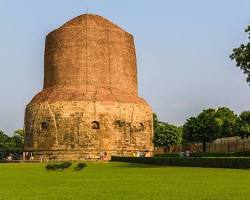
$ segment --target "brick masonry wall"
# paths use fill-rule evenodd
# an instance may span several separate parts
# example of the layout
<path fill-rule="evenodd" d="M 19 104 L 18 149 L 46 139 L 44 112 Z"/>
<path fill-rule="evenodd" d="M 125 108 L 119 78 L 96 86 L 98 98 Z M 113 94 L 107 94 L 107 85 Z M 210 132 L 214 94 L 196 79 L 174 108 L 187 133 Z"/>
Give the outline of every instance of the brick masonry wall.
<path fill-rule="evenodd" d="M 81 86 L 86 93 L 95 91 L 96 93 L 111 91 L 115 94 L 125 94 L 137 96 L 137 83 L 136 60 L 134 41 L 133 36 L 102 17 L 94 15 L 83 15 L 72 20 L 56 30 L 49 33 L 46 39 L 45 58 L 45 74 L 44 89 L 53 86 Z"/>
<path fill-rule="evenodd" d="M 99 157 L 101 152 L 107 152 L 109 159 L 111 155 L 131 155 L 140 151 L 150 156 L 153 150 L 152 139 L 153 135 L 152 120 L 152 111 L 149 105 L 143 99 L 138 96 L 136 56 L 133 36 L 111 22 L 104 18 L 96 15 L 87 14 L 74 18 L 59 28 L 48 34 L 46 38 L 45 55 L 44 86 L 42 91 L 38 93 L 26 107 L 25 122 L 25 151 L 33 152 L 36 157 L 42 155 L 47 158 L 54 157 L 58 159 L 71 159 L 75 160 Z"/>

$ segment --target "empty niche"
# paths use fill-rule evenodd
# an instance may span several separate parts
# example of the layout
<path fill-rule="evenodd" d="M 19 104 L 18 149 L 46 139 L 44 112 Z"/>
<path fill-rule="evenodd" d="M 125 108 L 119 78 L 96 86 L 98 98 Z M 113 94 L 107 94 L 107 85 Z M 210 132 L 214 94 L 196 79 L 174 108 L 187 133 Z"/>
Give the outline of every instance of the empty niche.
<path fill-rule="evenodd" d="M 42 122 L 41 125 L 41 130 L 47 130 L 49 126 L 50 125 L 46 122 Z"/>
<path fill-rule="evenodd" d="M 115 126 L 118 128 L 120 128 L 124 126 L 125 126 L 125 121 L 117 120 L 115 122 Z"/>
<path fill-rule="evenodd" d="M 100 126 L 98 121 L 93 121 L 92 124 L 92 129 L 100 129 Z"/>
<path fill-rule="evenodd" d="M 140 126 L 140 131 L 144 131 L 145 129 L 144 125 L 141 121 Z"/>

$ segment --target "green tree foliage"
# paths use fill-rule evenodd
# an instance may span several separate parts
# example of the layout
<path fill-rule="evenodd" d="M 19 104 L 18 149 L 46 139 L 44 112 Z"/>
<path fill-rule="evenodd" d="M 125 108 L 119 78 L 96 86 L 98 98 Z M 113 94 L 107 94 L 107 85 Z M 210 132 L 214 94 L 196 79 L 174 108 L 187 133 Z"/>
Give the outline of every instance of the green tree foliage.
<path fill-rule="evenodd" d="M 248 44 L 242 44 L 237 48 L 233 49 L 233 53 L 230 56 L 231 59 L 236 61 L 236 66 L 241 68 L 240 69 L 246 74 L 247 74 L 247 82 L 250 83 L 250 42 L 246 43 Z M 248 33 L 248 37 L 250 40 L 250 25 L 248 25 L 248 26 L 245 30 L 246 33 Z"/>
<path fill-rule="evenodd" d="M 206 152 L 206 142 L 213 142 L 217 137 L 218 139 L 220 126 L 217 119 L 216 118 L 216 110 L 214 109 L 206 109 L 201 112 L 197 117 L 192 117 L 187 120 L 183 127 L 183 137 L 186 142 L 195 143 L 202 143 L 203 145 L 203 152 Z"/>
<path fill-rule="evenodd" d="M 15 158 L 19 157 L 23 150 L 24 142 L 24 138 L 23 136 L 24 134 L 22 129 L 17 129 L 19 130 L 16 130 L 13 137 L 11 137 L 6 134 L 2 131 L 0 129 L 0 160 L 5 158 L 7 155 L 12 154 Z"/>
<path fill-rule="evenodd" d="M 199 142 L 198 137 L 198 135 L 200 131 L 200 123 L 198 119 L 198 117 L 191 117 L 188 119 L 187 120 L 183 126 L 183 139 L 185 143 L 190 143 Z"/>
<path fill-rule="evenodd" d="M 244 139 L 245 138 L 246 138 L 250 137 L 250 111 L 245 111 L 241 113 L 238 118 L 237 127 L 237 132 L 240 137 Z"/>
<path fill-rule="evenodd" d="M 1 129 L 0 132 L 0 160 L 4 158 L 5 154 L 6 156 L 9 150 L 8 145 L 9 141 L 9 137 L 5 134 L 4 133 Z"/>
<path fill-rule="evenodd" d="M 153 125 L 154 131 L 157 127 L 159 122 L 158 119 L 158 118 L 156 114 L 157 113 L 153 113 Z"/>
<path fill-rule="evenodd" d="M 15 130 L 14 134 L 13 139 L 16 145 L 16 148 L 19 148 L 21 152 L 23 150 L 24 146 L 24 130 L 22 129 L 18 129 L 16 130 Z"/>
<path fill-rule="evenodd" d="M 154 135 L 154 139 L 153 141 L 155 146 L 160 147 L 164 147 L 165 151 L 168 147 L 169 148 L 174 145 L 180 144 L 182 139 L 181 133 L 181 129 L 176 126 L 167 123 L 159 122 L 158 121 L 158 126 L 156 127 Z"/>
<path fill-rule="evenodd" d="M 219 130 L 220 137 L 228 137 L 233 136 L 236 134 L 235 129 L 236 131 L 237 120 L 238 120 L 237 116 L 233 111 L 226 107 L 221 107 L 219 108 L 218 108 L 215 114 L 216 119 L 220 127 Z"/>

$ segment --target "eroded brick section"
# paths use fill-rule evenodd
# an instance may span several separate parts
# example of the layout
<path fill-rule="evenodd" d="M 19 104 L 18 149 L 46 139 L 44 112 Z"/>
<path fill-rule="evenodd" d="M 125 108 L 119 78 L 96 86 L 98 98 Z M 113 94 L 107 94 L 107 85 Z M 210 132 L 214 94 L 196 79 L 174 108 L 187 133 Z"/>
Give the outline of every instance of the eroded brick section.
<path fill-rule="evenodd" d="M 82 15 L 68 22 L 61 27 L 49 33 L 46 39 L 45 62 L 44 89 L 33 98 L 31 102 L 27 105 L 25 119 L 25 150 L 32 152 L 37 156 L 42 155 L 47 158 L 54 157 L 57 159 L 71 159 L 75 160 L 99 157 L 101 152 L 107 152 L 108 156 L 115 155 L 130 155 L 139 151 L 151 156 L 152 150 L 152 112 L 150 107 L 142 98 L 138 97 L 137 84 L 136 57 L 133 36 L 120 28 L 116 25 L 102 17 L 88 14 L 89 15 Z"/>

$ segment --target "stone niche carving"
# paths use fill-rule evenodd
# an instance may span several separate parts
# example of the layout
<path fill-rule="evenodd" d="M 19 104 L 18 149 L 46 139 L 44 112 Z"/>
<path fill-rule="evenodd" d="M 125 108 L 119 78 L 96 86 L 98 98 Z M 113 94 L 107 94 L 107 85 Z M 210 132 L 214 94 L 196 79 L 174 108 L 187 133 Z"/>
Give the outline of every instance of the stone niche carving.
<path fill-rule="evenodd" d="M 100 126 L 98 121 L 93 121 L 92 124 L 92 129 L 100 129 Z"/>

